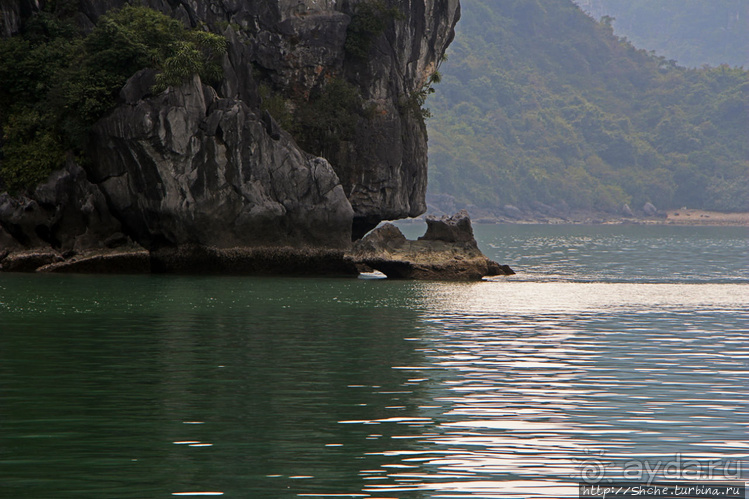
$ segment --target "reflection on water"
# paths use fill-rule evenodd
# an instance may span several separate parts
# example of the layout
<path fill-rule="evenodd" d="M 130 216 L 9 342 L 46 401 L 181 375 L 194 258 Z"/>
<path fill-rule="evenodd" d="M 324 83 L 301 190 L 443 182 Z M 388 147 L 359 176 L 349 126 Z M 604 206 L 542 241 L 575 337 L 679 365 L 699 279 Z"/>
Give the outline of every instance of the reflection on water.
<path fill-rule="evenodd" d="M 546 299 L 555 299 L 569 285 L 543 284 L 534 287 L 535 304 L 517 303 L 494 314 L 488 312 L 485 296 L 505 293 L 514 285 L 494 283 L 471 287 L 453 294 L 453 307 L 440 303 L 424 318 L 431 326 L 421 345 L 429 371 L 413 368 L 412 374 L 428 377 L 429 399 L 442 407 L 418 442 L 422 452 L 386 453 L 404 463 L 418 463 L 420 469 L 388 474 L 393 482 L 368 489 L 373 492 L 399 492 L 398 478 L 417 479 L 411 486 L 433 497 L 478 495 L 482 497 L 577 496 L 572 477 L 579 479 L 586 466 L 595 466 L 608 478 L 621 478 L 626 463 L 636 460 L 666 463 L 675 459 L 722 460 L 729 477 L 737 477 L 736 461 L 747 457 L 746 428 L 749 423 L 749 409 L 746 397 L 749 354 L 747 320 L 729 312 L 748 299 L 742 286 L 716 286 L 709 289 L 716 294 L 707 297 L 702 286 L 648 286 L 630 301 L 629 285 L 587 285 L 588 295 L 578 290 L 577 310 L 570 306 L 560 310 L 543 311 Z M 708 302 L 714 305 L 695 314 L 692 305 Z"/>
<path fill-rule="evenodd" d="M 0 276 L 0 497 L 91 497 L 124 498 L 217 496 L 230 497 L 382 497 L 405 498 L 458 497 L 576 497 L 579 478 L 632 478 L 632 463 L 714 463 L 714 477 L 746 478 L 748 452 L 749 284 L 739 279 L 747 263 L 735 254 L 740 245 L 729 233 L 723 274 L 707 280 L 666 275 L 662 281 L 609 278 L 590 254 L 591 272 L 561 279 L 552 271 L 538 280 L 521 272 L 515 277 L 471 284 L 418 283 L 363 280 L 140 276 Z"/>

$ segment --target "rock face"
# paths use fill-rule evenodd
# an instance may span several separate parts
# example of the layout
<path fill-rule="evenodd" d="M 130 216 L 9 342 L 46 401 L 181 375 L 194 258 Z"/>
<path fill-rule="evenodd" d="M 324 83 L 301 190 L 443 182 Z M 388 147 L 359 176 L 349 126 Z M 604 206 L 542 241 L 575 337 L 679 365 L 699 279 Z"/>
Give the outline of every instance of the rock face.
<path fill-rule="evenodd" d="M 389 278 L 437 280 L 479 280 L 485 276 L 510 275 L 515 273 L 507 265 L 500 265 L 484 256 L 478 247 L 474 237 L 468 212 L 464 210 L 453 216 L 440 218 L 427 217 L 427 232 L 416 241 L 408 240 L 397 227 L 389 223 L 377 228 L 355 243 L 348 258 L 359 265 L 363 265 L 382 272 Z"/>
<path fill-rule="evenodd" d="M 123 233 L 122 224 L 110 212 L 105 196 L 97 186 L 89 181 L 83 169 L 72 161 L 68 161 L 66 168 L 53 173 L 48 180 L 27 195 L 12 197 L 6 193 L 0 194 L 0 252 L 3 248 L 12 250 L 27 249 L 55 249 L 62 253 L 73 251 L 120 246 L 131 242 Z"/>
<path fill-rule="evenodd" d="M 66 168 L 58 171 L 27 195 L 12 197 L 6 193 L 0 194 L 0 271 L 13 272 L 33 272 L 37 270 L 61 272 L 101 272 L 114 271 L 122 273 L 150 271 L 148 253 L 123 232 L 124 227 L 110 210 L 105 196 L 98 186 L 89 181 L 83 169 L 73 161 L 68 161 Z"/>
<path fill-rule="evenodd" d="M 0 37 L 8 37 L 18 33 L 20 31 L 23 19 L 32 14 L 30 13 L 40 10 L 40 2 L 37 0 L 0 0 Z"/>
<path fill-rule="evenodd" d="M 218 98 L 212 88 L 202 85 L 198 77 L 179 88 L 171 88 L 158 96 L 142 99 L 137 89 L 150 88 L 154 73 L 145 70 L 133 77 L 123 90 L 127 102 L 95 125 L 93 161 L 89 174 L 106 195 L 113 212 L 128 226 L 138 241 L 147 248 L 193 244 L 222 248 L 252 246 L 306 246 L 343 249 L 349 244 L 353 211 L 333 170 L 325 159 L 310 156 L 298 149 L 288 134 L 277 131 L 275 140 L 261 120 L 240 100 Z"/>
<path fill-rule="evenodd" d="M 260 0 L 246 3 L 236 0 L 144 0 L 139 3 L 175 17 L 191 27 L 199 26 L 224 35 L 230 44 L 223 64 L 225 78 L 214 90 L 196 78 L 181 87 L 151 96 L 152 70 L 135 74 L 121 92 L 119 106 L 94 126 L 90 161 L 84 169 L 72 163 L 51 177 L 45 188 L 21 197 L 0 196 L 0 250 L 47 248 L 61 253 L 98 250 L 111 245 L 135 243 L 152 252 L 187 247 L 217 248 L 294 248 L 301 254 L 315 248 L 341 255 L 351 242 L 381 221 L 424 213 L 427 171 L 426 131 L 420 114 L 408 105 L 427 85 L 452 37 L 459 14 L 459 0 L 418 0 L 373 2 L 369 0 Z M 326 158 L 311 156 L 261 107 L 261 85 L 292 102 L 304 102 L 334 79 L 344 80 L 361 94 L 363 110 L 353 134 L 326 152 Z M 384 30 L 371 35 L 365 57 L 354 56 L 346 48 L 350 25 L 363 10 L 362 4 L 376 5 L 384 15 Z M 0 0 L 3 37 L 17 32 L 24 18 L 45 7 L 45 0 Z M 90 29 L 101 14 L 130 2 L 123 0 L 80 0 L 76 20 L 85 29 Z"/>

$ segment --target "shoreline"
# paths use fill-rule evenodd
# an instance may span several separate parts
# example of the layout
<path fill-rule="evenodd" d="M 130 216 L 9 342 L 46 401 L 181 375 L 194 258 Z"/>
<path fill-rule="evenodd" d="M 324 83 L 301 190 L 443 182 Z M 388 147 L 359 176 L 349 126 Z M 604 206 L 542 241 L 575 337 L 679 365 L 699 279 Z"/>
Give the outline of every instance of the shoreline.
<path fill-rule="evenodd" d="M 668 224 L 689 225 L 702 225 L 733 226 L 749 226 L 749 213 L 743 212 L 727 213 L 693 209 L 682 209 L 680 210 L 668 210 L 666 220 L 664 223 Z"/>

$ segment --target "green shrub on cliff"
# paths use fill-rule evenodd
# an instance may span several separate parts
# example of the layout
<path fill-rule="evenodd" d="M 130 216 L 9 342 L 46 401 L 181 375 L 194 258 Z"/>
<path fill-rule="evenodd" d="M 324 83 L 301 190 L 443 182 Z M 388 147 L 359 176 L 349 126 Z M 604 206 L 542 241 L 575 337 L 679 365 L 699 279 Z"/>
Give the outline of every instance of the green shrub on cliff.
<path fill-rule="evenodd" d="M 260 109 L 269 113 L 283 129 L 291 134 L 302 149 L 312 154 L 324 157 L 335 167 L 341 148 L 346 142 L 354 140 L 360 120 L 370 118 L 373 111 L 372 105 L 367 106 L 358 87 L 339 77 L 327 77 L 323 84 L 308 93 L 300 92 L 287 96 L 281 91 L 274 90 L 271 82 L 267 80 L 259 85 L 258 92 L 261 99 Z M 256 78 L 262 82 L 263 76 L 258 74 Z"/>
<path fill-rule="evenodd" d="M 369 0 L 358 4 L 357 3 L 347 30 L 347 37 L 345 43 L 345 49 L 347 53 L 356 58 L 363 60 L 367 58 L 372 42 L 385 31 L 387 21 L 404 17 L 402 12 L 396 8 L 390 8 L 382 0 Z"/>
<path fill-rule="evenodd" d="M 201 31 L 187 30 L 182 23 L 148 8 L 127 6 L 101 17 L 91 33 L 84 37 L 69 20 L 60 17 L 66 10 L 37 13 L 27 20 L 21 35 L 0 41 L 0 128 L 3 132 L 0 144 L 0 179 L 13 192 L 33 187 L 62 165 L 67 151 L 80 156 L 84 154 L 91 125 L 113 107 L 120 89 L 131 75 L 141 69 L 151 67 L 159 70 L 155 91 L 161 91 L 172 85 L 181 84 L 197 73 L 208 83 L 219 82 L 222 75 L 221 58 L 226 50 L 226 40 L 220 36 Z"/>
<path fill-rule="evenodd" d="M 0 171 L 4 183 L 12 189 L 36 185 L 43 181 L 54 170 L 64 163 L 65 155 L 65 150 L 48 124 L 51 120 L 48 116 L 44 116 L 35 111 L 24 114 L 12 114 L 4 127 L 4 142 L 2 150 L 5 158 L 2 162 Z"/>
<path fill-rule="evenodd" d="M 181 22 L 147 8 L 126 6 L 122 9 L 102 17 L 93 32 L 86 39 L 86 46 L 93 66 L 99 70 L 128 77 L 138 70 L 147 67 L 152 67 L 160 70 L 157 80 L 156 91 L 162 91 L 171 85 L 175 86 L 185 82 L 194 74 L 199 74 L 206 83 L 216 83 L 222 78 L 221 57 L 226 52 L 226 41 L 223 37 L 203 31 L 187 30 Z"/>
<path fill-rule="evenodd" d="M 423 122 L 432 116 L 431 111 L 425 106 L 428 96 L 435 93 L 434 85 L 441 82 L 442 76 L 439 71 L 435 71 L 427 80 L 422 87 L 401 100 L 399 103 L 400 109 L 402 113 L 411 113 Z M 446 60 L 445 56 L 442 60 Z"/>
<path fill-rule="evenodd" d="M 283 129 L 291 131 L 294 126 L 294 121 L 293 108 L 292 104 L 279 93 L 273 91 L 269 84 L 263 83 L 258 86 L 258 92 L 261 102 L 260 107 L 261 111 L 268 111 L 269 113 Z"/>
<path fill-rule="evenodd" d="M 291 130 L 294 136 L 304 150 L 328 158 L 334 157 L 341 142 L 354 140 L 357 124 L 363 113 L 363 100 L 359 91 L 355 86 L 340 78 L 333 78 L 322 88 L 312 94 L 308 101 L 301 101 L 297 103 L 294 115 L 294 120 Z"/>

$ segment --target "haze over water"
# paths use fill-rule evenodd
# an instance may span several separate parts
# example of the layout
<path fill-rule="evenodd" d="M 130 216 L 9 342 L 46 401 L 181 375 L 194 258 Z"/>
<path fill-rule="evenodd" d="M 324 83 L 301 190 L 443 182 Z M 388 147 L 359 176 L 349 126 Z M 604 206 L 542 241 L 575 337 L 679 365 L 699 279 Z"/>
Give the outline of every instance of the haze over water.
<path fill-rule="evenodd" d="M 325 497 L 576 497 L 579 479 L 620 478 L 633 463 L 716 462 L 714 478 L 744 478 L 749 472 L 747 434 L 749 419 L 749 239 L 746 228 L 644 226 L 475 226 L 475 232 L 486 255 L 514 267 L 518 275 L 470 284 L 376 280 L 176 276 L 96 276 L 0 275 L 0 497 L 64 498 L 71 497 L 144 498 L 208 495 L 260 498 Z M 423 226 L 404 225 L 404 232 L 423 233 Z"/>

